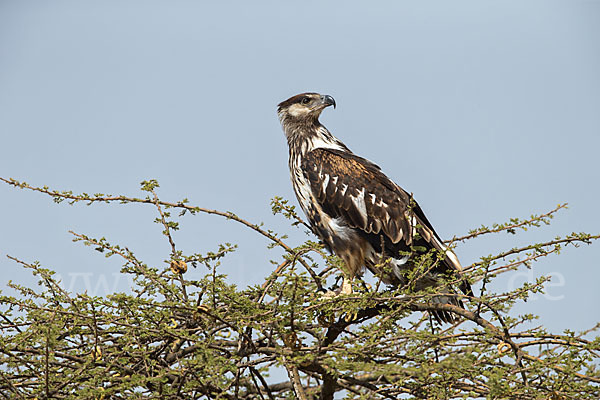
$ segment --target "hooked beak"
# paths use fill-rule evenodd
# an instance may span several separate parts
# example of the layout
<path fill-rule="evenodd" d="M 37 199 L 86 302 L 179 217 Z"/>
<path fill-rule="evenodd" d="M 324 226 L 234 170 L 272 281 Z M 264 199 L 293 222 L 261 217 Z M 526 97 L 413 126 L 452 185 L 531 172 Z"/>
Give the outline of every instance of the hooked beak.
<path fill-rule="evenodd" d="M 336 103 L 333 97 L 329 95 L 321 95 L 320 98 L 322 107 L 324 108 L 332 105 L 334 108 L 335 110 L 336 106 Z"/>

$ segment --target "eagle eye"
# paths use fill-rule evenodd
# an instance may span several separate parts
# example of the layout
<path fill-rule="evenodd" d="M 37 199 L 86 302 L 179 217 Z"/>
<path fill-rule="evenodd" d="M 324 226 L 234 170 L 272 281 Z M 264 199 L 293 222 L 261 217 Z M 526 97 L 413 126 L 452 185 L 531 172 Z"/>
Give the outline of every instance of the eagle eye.
<path fill-rule="evenodd" d="M 302 97 L 301 104 L 307 105 L 305 104 L 308 104 L 310 102 L 310 98 L 308 97 L 304 97 L 303 99 Z"/>

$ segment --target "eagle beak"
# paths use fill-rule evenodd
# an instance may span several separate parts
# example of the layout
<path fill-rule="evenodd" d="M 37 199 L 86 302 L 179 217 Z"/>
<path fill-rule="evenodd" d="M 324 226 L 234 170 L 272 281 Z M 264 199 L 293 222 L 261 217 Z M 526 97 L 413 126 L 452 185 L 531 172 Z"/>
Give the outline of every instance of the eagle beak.
<path fill-rule="evenodd" d="M 322 106 L 324 107 L 331 106 L 331 104 L 334 108 L 335 110 L 336 106 L 336 103 L 333 97 L 329 95 L 321 95 L 320 97 Z"/>

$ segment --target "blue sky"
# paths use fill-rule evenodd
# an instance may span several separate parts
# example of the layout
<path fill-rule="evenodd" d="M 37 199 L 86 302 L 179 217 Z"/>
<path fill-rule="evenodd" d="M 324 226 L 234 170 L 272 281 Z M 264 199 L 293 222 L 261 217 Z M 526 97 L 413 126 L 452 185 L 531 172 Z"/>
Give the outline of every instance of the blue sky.
<path fill-rule="evenodd" d="M 599 232 L 600 66 L 600 1 L 402 1 L 370 3 L 343 1 L 322 2 L 64 1 L 4 1 L 0 2 L 0 175 L 65 190 L 137 195 L 140 180 L 158 178 L 162 199 L 176 201 L 186 197 L 195 205 L 230 211 L 289 235 L 292 246 L 305 239 L 304 234 L 270 212 L 269 199 L 278 194 L 294 202 L 287 166 L 287 147 L 276 116 L 276 104 L 296 93 L 312 90 L 334 96 L 339 107 L 326 110 L 321 121 L 355 152 L 379 164 L 390 177 L 414 195 L 440 234 L 445 239 L 478 226 L 547 211 L 565 201 L 571 205 L 548 227 L 515 236 L 492 236 L 463 244 L 456 250 L 464 266 L 496 251 L 577 231 Z M 121 263 L 71 241 L 68 229 L 127 246 L 148 263 L 159 267 L 169 255 L 169 243 L 161 237 L 152 207 L 111 205 L 79 206 L 56 205 L 45 196 L 0 185 L 0 288 L 10 279 L 27 283 L 36 282 L 4 255 L 39 261 L 60 274 L 67 288 L 104 294 L 113 288 L 124 290 L 128 283 L 117 275 Z M 555 276 L 547 294 L 518 307 L 518 311 L 541 314 L 543 322 L 555 330 L 588 328 L 600 319 L 598 290 L 600 245 L 566 251 L 496 283 L 497 290 L 546 273 Z M 206 252 L 229 240 L 240 247 L 220 268 L 239 284 L 260 283 L 281 253 L 266 250 L 267 242 L 244 227 L 217 217 L 203 215 L 184 219 L 175 239 L 184 252 Z"/>

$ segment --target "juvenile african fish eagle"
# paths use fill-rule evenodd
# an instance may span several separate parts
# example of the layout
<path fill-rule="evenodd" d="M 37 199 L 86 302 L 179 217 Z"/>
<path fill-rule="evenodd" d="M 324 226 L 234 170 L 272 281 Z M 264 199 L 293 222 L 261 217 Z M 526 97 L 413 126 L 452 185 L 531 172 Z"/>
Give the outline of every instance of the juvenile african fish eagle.
<path fill-rule="evenodd" d="M 331 96 L 314 93 L 303 93 L 290 98 L 278 104 L 278 113 L 289 147 L 289 164 L 291 179 L 296 196 L 311 225 L 312 230 L 322 241 L 327 248 L 343 260 L 345 265 L 341 293 L 352 293 L 351 281 L 354 276 L 361 275 L 365 267 L 378 276 L 382 277 L 383 282 L 398 287 L 408 283 L 407 273 L 415 268 L 418 254 L 435 249 L 441 255 L 432 268 L 416 280 L 415 289 L 419 290 L 428 287 L 435 287 L 438 294 L 433 297 L 433 302 L 463 306 L 450 287 L 439 283 L 439 276 L 453 274 L 460 277 L 462 267 L 455 253 L 446 247 L 421 209 L 408 193 L 382 173 L 378 166 L 366 159 L 354 154 L 319 122 L 319 116 L 326 107 L 337 104 Z M 449 312 L 434 311 L 433 315 L 438 321 L 451 322 L 455 319 Z M 464 294 L 473 295 L 469 283 L 463 278 L 458 286 Z M 389 259 L 389 268 L 377 268 L 382 259 Z"/>

